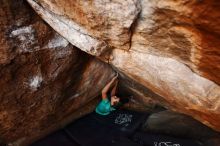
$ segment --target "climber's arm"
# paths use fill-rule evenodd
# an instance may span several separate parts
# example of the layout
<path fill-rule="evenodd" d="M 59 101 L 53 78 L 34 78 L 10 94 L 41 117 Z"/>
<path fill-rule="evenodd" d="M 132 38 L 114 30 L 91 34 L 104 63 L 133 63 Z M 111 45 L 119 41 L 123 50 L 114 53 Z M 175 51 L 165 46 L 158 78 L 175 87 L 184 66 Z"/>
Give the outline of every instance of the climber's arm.
<path fill-rule="evenodd" d="M 114 84 L 117 80 L 117 76 L 116 76 L 103 88 L 102 93 L 102 99 L 107 99 L 107 93 L 109 90 Z"/>
<path fill-rule="evenodd" d="M 116 94 L 117 87 L 118 85 L 118 79 L 115 83 L 115 84 L 111 92 L 111 96 L 115 96 Z"/>

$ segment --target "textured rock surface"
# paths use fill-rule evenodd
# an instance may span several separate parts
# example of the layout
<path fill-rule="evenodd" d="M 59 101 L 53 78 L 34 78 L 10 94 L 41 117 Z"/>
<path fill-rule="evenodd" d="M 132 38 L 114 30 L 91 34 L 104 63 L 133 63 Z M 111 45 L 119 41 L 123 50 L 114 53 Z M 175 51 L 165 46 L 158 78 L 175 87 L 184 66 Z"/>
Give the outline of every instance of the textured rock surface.
<path fill-rule="evenodd" d="M 52 1 L 46 0 L 27 0 L 36 11 L 50 26 L 41 20 L 24 0 L 17 1 L 3 0 L 0 4 L 0 85 L 1 89 L 0 96 L 0 141 L 11 142 L 17 141 L 11 144 L 27 144 L 41 137 L 92 110 L 97 101 L 97 97 L 105 83 L 112 77 L 113 71 L 110 66 L 87 54 L 90 54 L 108 63 L 120 73 L 120 87 L 122 93 L 133 94 L 133 104 L 127 106 L 143 111 L 147 110 L 159 104 L 169 108 L 192 116 L 216 130 L 220 131 L 220 86 L 220 58 L 219 54 L 220 30 L 219 12 L 220 4 L 217 0 L 192 1 L 188 0 L 177 1 L 173 0 L 128 0 L 124 1 L 118 0 L 95 0 L 91 1 L 83 0 L 56 0 Z M 217 143 L 216 140 L 210 139 L 210 143 Z"/>
<path fill-rule="evenodd" d="M 166 134 L 174 136 L 182 137 L 200 140 L 206 140 L 210 138 L 220 138 L 220 134 L 216 132 L 214 132 L 211 128 L 207 127 L 194 119 L 192 117 L 182 114 L 166 110 L 164 111 L 155 113 L 149 116 L 149 117 L 143 126 L 142 129 L 144 131 L 162 134 Z"/>
<path fill-rule="evenodd" d="M 217 0 L 205 0 L 201 1 L 195 0 L 184 0 L 180 1 L 172 0 L 129 0 L 125 1 L 115 0 L 111 1 L 107 0 L 101 1 L 97 0 L 91 1 L 79 0 L 75 1 L 67 0 L 57 0 L 53 1 L 45 0 L 41 0 L 35 1 L 31 0 L 27 0 L 46 22 L 75 46 L 88 53 L 94 55 L 111 64 L 119 71 L 125 80 L 130 80 L 132 84 L 126 86 L 139 95 L 149 95 L 165 106 L 174 110 L 190 115 L 216 130 L 220 131 L 220 89 L 219 85 L 220 81 L 220 57 L 219 53 L 220 31 L 220 11 L 220 2 Z M 140 100 L 144 101 L 143 96 Z M 157 93 L 156 96 L 153 92 Z"/>
<path fill-rule="evenodd" d="M 77 31 L 82 34 L 79 36 L 78 34 L 74 35 L 75 33 L 70 34 L 74 43 L 79 44 L 78 41 L 83 41 L 86 39 L 80 40 L 76 40 L 76 36 L 77 37 L 86 36 L 90 37 L 99 41 L 104 40 L 102 41 L 108 42 L 108 45 L 114 47 L 119 47 L 119 46 L 123 49 L 128 50 L 130 46 L 130 42 L 129 42 L 131 35 L 131 26 L 136 18 L 141 9 L 140 4 L 138 0 L 128 0 L 124 1 L 116 0 L 112 1 L 106 0 L 101 0 L 89 1 L 81 0 L 73 1 L 69 0 L 65 1 L 61 0 L 52 1 L 48 0 L 39 0 L 38 2 L 42 4 L 43 8 L 49 9 L 47 16 L 45 17 L 52 18 L 49 15 L 53 14 L 49 11 L 56 12 L 55 16 L 56 15 L 60 16 L 61 21 L 67 26 Z M 68 19 L 76 21 L 70 22 Z M 63 15 L 65 15 L 67 19 L 64 18 Z M 77 46 L 78 48 L 82 48 L 81 46 Z M 85 44 L 89 45 L 88 43 Z M 86 32 L 89 31 L 89 33 Z M 89 35 L 92 34 L 92 36 Z"/>
<path fill-rule="evenodd" d="M 170 135 L 176 137 L 186 138 L 193 139 L 199 142 L 201 146 L 219 146 L 220 142 L 220 133 L 214 131 L 210 128 L 202 124 L 196 120 L 191 117 L 184 114 L 178 113 L 172 111 L 166 110 L 162 111 L 151 114 L 144 124 L 143 123 L 142 130 L 145 132 L 149 133 Z"/>
<path fill-rule="evenodd" d="M 66 40 L 47 25 L 34 11 L 25 1 L 4 0 L 0 2 L 0 89 L 0 141 L 10 142 L 27 143 L 36 139 L 36 138 L 54 130 L 62 126 L 62 123 L 66 123 L 72 119 L 84 114 L 90 112 L 95 104 L 94 102 L 89 107 L 87 104 L 100 94 L 100 91 L 109 79 L 114 75 L 112 69 L 105 64 L 77 49 L 70 44 Z M 80 107 L 85 107 L 80 111 Z"/>

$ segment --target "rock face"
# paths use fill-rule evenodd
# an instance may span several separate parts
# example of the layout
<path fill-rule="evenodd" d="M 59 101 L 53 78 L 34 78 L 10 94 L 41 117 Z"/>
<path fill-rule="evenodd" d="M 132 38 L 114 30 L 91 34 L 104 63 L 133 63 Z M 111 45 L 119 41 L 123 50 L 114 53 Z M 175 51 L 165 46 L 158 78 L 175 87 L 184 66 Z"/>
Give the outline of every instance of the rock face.
<path fill-rule="evenodd" d="M 220 40 L 220 2 L 217 0 L 205 0 L 201 1 L 195 0 L 183 0 L 179 1 L 173 0 L 128 0 L 124 1 L 118 0 L 95 0 L 91 1 L 79 0 L 74 1 L 70 0 L 56 0 L 52 1 L 46 0 L 27 0 L 40 16 L 53 28 L 63 36 L 71 43 L 82 50 L 107 62 L 120 72 L 125 83 L 131 83 L 124 86 L 142 97 L 138 100 L 145 102 L 144 96 L 152 97 L 152 99 L 169 108 L 189 115 L 220 132 L 220 56 L 219 52 Z"/>
<path fill-rule="evenodd" d="M 143 125 L 142 130 L 148 132 L 154 133 L 165 134 L 175 136 L 188 138 L 193 139 L 202 140 L 204 141 L 211 138 L 220 138 L 220 134 L 219 133 L 214 131 L 210 128 L 202 124 L 191 117 L 186 115 L 167 110 L 151 114 L 149 117 Z"/>
<path fill-rule="evenodd" d="M 64 124 L 73 119 L 91 111 L 94 107 L 95 103 L 94 99 L 100 94 L 100 91 L 113 75 L 113 71 L 110 67 L 91 56 L 90 56 L 73 46 L 65 39 L 48 26 L 34 11 L 25 1 L 20 1 L 8 0 L 0 2 L 0 85 L 1 89 L 0 94 L 0 140 L 9 143 L 17 141 L 21 144 L 27 144 L 40 136 L 42 136 L 60 127 Z"/>
<path fill-rule="evenodd" d="M 180 1 L 172 0 L 128 0 L 124 1 L 118 0 L 52 0 L 21 0 L 17 1 L 3 0 L 0 4 L 0 85 L 1 89 L 0 96 L 0 141 L 13 144 L 26 145 L 44 135 L 61 127 L 76 118 L 93 110 L 101 90 L 114 74 L 113 68 L 120 73 L 120 87 L 122 93 L 133 94 L 134 104 L 129 107 L 141 110 L 158 104 L 176 111 L 187 114 L 209 126 L 215 130 L 220 131 L 220 61 L 219 48 L 220 36 L 220 2 L 216 0 L 184 0 Z M 32 8 L 41 16 L 39 17 Z M 26 1 L 33 7 L 31 8 Z M 48 24 L 41 19 L 42 17 Z"/>

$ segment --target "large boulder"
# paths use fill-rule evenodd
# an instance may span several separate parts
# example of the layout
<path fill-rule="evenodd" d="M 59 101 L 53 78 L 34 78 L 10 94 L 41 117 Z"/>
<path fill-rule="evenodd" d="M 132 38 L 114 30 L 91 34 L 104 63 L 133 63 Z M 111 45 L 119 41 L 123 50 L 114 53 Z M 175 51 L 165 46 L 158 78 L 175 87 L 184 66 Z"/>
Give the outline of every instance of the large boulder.
<path fill-rule="evenodd" d="M 182 114 L 167 110 L 163 110 L 165 111 L 158 112 L 151 114 L 143 125 L 142 128 L 143 131 L 148 132 L 160 134 L 165 134 L 170 135 L 176 137 L 182 137 L 187 138 L 207 141 L 207 139 L 209 139 L 220 138 L 220 134 L 219 133 L 214 131 L 210 128 L 202 124 L 196 120 L 191 117 L 184 114 Z"/>
<path fill-rule="evenodd" d="M 149 99 L 144 97 L 149 97 L 166 107 L 182 113 L 187 114 L 218 131 L 220 131 L 220 57 L 219 53 L 220 33 L 220 1 L 216 0 L 178 0 L 128 0 L 124 1 L 118 0 L 95 0 L 91 1 L 83 0 L 56 0 L 52 1 L 48 0 L 27 0 L 36 11 L 50 26 L 64 37 L 71 43 L 80 49 L 112 65 L 115 69 L 119 71 L 125 83 L 130 83 L 125 86 L 138 95 L 140 95 L 139 101 L 148 103 Z"/>
<path fill-rule="evenodd" d="M 62 127 L 73 120 L 93 110 L 99 99 L 98 95 L 103 87 L 114 75 L 113 69 L 120 73 L 119 89 L 122 94 L 133 95 L 128 108 L 144 111 L 155 108 L 159 105 L 187 114 L 220 132 L 220 115 L 219 60 L 219 23 L 219 2 L 215 0 L 204 1 L 190 0 L 177 1 L 173 0 L 128 0 L 124 1 L 118 0 L 96 0 L 92 1 L 84 0 L 56 0 L 52 1 L 46 0 L 27 0 L 40 16 L 40 18 L 24 0 L 15 1 L 14 0 L 0 1 L 0 85 L 1 89 L 0 96 L 0 143 L 5 142 L 11 145 L 26 145 L 55 130 Z M 42 21 L 41 16 L 48 24 Z M 211 143 L 217 141 L 210 139 Z"/>
<path fill-rule="evenodd" d="M 114 74 L 113 70 L 108 65 L 81 51 L 72 45 L 65 39 L 48 26 L 33 10 L 26 1 L 20 0 L 18 1 L 10 0 L 0 2 L 0 88 L 0 143 L 3 142 L 20 145 L 27 144 L 50 132 L 62 127 L 64 125 L 74 119 L 92 111 L 97 102 L 95 98 L 99 95 L 102 88 L 111 78 Z"/>

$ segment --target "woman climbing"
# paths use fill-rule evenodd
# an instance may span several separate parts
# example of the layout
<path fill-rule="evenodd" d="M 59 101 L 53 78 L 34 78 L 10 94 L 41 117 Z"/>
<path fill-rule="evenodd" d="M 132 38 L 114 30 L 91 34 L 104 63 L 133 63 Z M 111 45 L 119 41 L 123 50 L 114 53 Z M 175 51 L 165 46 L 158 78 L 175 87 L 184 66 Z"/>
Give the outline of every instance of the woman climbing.
<path fill-rule="evenodd" d="M 109 112 L 116 110 L 115 107 L 122 103 L 121 101 L 120 103 L 120 98 L 116 96 L 116 92 L 118 83 L 118 72 L 117 74 L 114 78 L 113 76 L 112 80 L 103 88 L 102 93 L 102 98 L 101 102 L 97 105 L 95 112 L 101 115 L 107 115 L 111 113 Z M 109 96 L 109 94 L 108 94 L 110 89 L 112 89 Z"/>

